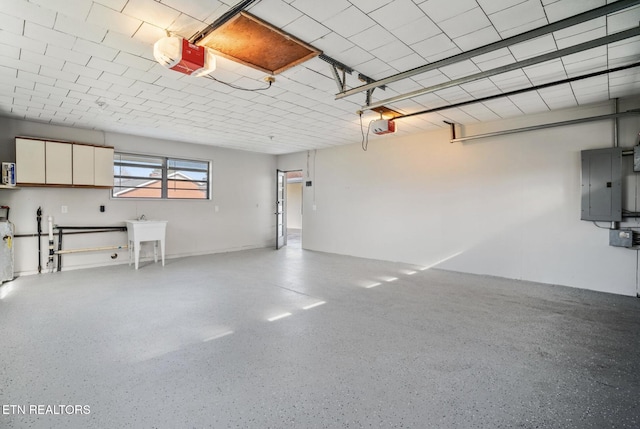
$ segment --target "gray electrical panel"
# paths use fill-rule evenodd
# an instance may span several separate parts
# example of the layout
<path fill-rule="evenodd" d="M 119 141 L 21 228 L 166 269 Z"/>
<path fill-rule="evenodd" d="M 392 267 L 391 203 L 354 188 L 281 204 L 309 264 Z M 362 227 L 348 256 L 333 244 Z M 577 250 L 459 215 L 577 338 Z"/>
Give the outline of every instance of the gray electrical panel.
<path fill-rule="evenodd" d="M 582 168 L 582 194 L 581 219 L 592 221 L 622 221 L 622 148 L 608 148 L 606 149 L 587 150 L 581 152 Z"/>

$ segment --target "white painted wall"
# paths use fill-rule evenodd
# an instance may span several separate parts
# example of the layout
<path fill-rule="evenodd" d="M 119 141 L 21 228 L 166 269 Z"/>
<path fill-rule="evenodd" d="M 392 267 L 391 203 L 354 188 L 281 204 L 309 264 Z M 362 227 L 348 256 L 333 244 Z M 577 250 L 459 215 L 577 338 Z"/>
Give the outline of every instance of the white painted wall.
<path fill-rule="evenodd" d="M 0 190 L 0 204 L 11 206 L 10 218 L 15 225 L 17 234 L 28 234 L 37 232 L 36 211 L 40 205 L 44 211 L 43 228 L 46 233 L 46 216 L 53 215 L 55 225 L 122 225 L 124 220 L 136 218 L 143 214 L 149 219 L 168 220 L 166 244 L 167 258 L 271 246 L 274 242 L 273 196 L 275 192 L 275 168 L 276 160 L 274 156 L 125 135 L 70 128 L 4 118 L 0 118 L 0 161 L 11 161 L 15 160 L 14 137 L 18 135 L 65 140 L 112 146 L 118 151 L 175 156 L 213 161 L 213 201 L 172 201 L 110 200 L 110 191 L 101 189 L 25 188 L 18 190 Z M 63 269 L 122 263 L 128 262 L 128 252 L 119 250 L 117 260 L 110 259 L 113 252 L 96 252 L 63 256 Z M 126 244 L 126 232 L 68 236 L 63 239 L 63 249 L 110 245 Z M 16 238 L 15 243 L 15 267 L 17 272 L 27 274 L 37 271 L 37 238 Z M 152 246 L 148 244 L 143 246 L 142 256 L 152 257 Z M 44 267 L 48 251 L 46 238 L 42 242 Z M 61 214 L 61 205 L 68 206 L 68 214 Z M 99 205 L 106 205 L 105 214 L 99 211 Z"/>
<path fill-rule="evenodd" d="M 368 151 L 363 153 L 359 144 L 280 156 L 277 167 L 284 170 L 303 169 L 313 182 L 313 188 L 304 188 L 304 227 L 303 248 L 370 258 L 412 263 L 416 265 L 563 285 L 636 296 L 636 251 L 608 246 L 608 232 L 580 219 L 580 150 L 607 147 L 613 145 L 613 121 L 609 120 L 450 144 L 448 130 L 402 137 L 388 136 L 371 138 Z M 612 102 L 593 106 L 466 127 L 466 135 L 611 113 Z M 633 146 L 640 130 L 640 117 L 621 119 L 620 146 Z M 624 158 L 627 169 L 625 208 L 637 210 L 638 176 L 630 173 L 631 158 Z M 621 101 L 621 111 L 640 106 L 638 100 Z"/>

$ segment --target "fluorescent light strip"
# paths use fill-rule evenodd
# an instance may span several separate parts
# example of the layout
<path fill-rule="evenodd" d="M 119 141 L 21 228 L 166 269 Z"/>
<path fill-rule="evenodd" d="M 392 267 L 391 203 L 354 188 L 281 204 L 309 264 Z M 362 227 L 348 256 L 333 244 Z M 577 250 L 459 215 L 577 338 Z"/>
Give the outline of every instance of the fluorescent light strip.
<path fill-rule="evenodd" d="M 286 313 L 285 313 L 275 316 L 271 318 L 267 319 L 270 323 L 271 322 L 287 317 L 292 315 L 293 314 L 288 312 Z"/>
<path fill-rule="evenodd" d="M 385 280 L 385 281 L 390 282 L 396 281 L 399 279 L 395 277 L 391 277 L 386 279 Z"/>
<path fill-rule="evenodd" d="M 313 304 L 309 305 L 305 307 L 303 307 L 303 310 L 307 310 L 324 304 L 326 303 L 325 301 L 321 301 Z"/>
<path fill-rule="evenodd" d="M 381 283 L 377 282 L 379 283 L 374 283 L 368 286 L 365 287 L 367 288 L 371 288 L 376 287 L 381 285 L 383 283 Z"/>

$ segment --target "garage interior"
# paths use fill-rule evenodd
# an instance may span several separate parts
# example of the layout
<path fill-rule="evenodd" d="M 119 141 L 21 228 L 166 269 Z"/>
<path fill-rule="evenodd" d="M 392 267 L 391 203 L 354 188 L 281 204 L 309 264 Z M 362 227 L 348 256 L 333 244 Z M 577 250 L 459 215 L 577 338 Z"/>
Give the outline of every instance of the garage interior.
<path fill-rule="evenodd" d="M 640 307 L 639 210 L 640 136 L 640 0 L 332 0 L 318 3 L 310 0 L 19 0 L 0 3 L 0 155 L 3 169 L 0 203 L 4 209 L 0 274 L 10 273 L 0 287 L 0 426 L 9 428 L 198 427 L 414 427 L 635 428 L 640 426 Z M 163 227 L 161 236 L 144 235 L 152 225 Z"/>

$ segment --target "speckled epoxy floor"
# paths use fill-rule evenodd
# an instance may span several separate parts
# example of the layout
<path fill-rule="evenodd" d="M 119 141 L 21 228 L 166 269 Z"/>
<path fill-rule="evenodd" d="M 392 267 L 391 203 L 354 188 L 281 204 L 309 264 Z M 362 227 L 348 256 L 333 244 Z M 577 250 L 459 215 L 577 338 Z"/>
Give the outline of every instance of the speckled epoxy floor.
<path fill-rule="evenodd" d="M 2 428 L 596 428 L 640 428 L 640 300 L 574 289 L 432 270 L 421 271 L 412 266 L 291 249 L 260 250 L 169 260 L 165 267 L 147 262 L 137 272 L 126 265 L 20 278 L 0 288 L 0 397 Z M 30 413 L 30 405 L 87 405 L 90 413 L 60 414 Z M 24 405 L 25 414 L 14 408 L 7 405 Z"/>

